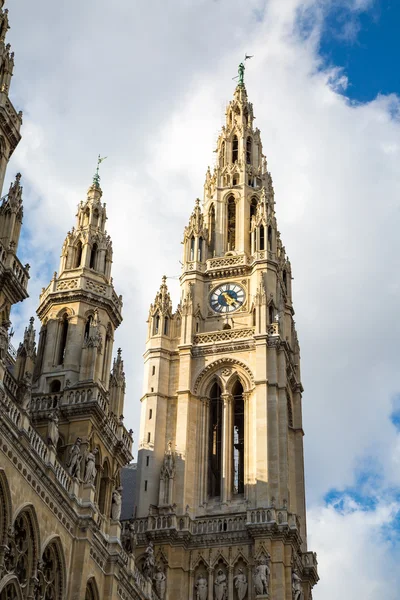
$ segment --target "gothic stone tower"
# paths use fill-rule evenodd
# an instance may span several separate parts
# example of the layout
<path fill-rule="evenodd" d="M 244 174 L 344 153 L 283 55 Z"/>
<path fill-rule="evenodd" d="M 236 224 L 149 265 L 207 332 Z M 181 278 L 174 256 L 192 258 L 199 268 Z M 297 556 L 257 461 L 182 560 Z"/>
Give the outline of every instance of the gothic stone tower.
<path fill-rule="evenodd" d="M 293 316 L 291 267 L 277 229 L 273 186 L 246 89 L 241 78 L 226 112 L 226 122 L 218 139 L 217 162 L 213 174 L 207 170 L 202 211 L 198 199 L 184 233 L 180 304 L 173 314 L 165 278 L 149 313 L 139 447 L 136 522 L 139 537 L 138 560 L 144 559 L 143 546 L 150 539 L 154 540 L 156 562 L 166 574 L 166 600 L 238 600 L 262 598 L 273 600 L 311 600 L 311 589 L 318 579 L 315 553 L 307 551 L 300 366 L 300 352 Z"/>
<path fill-rule="evenodd" d="M 51 420 L 57 423 L 57 457 L 74 479 L 77 487 L 76 494 L 82 496 L 89 506 L 97 505 L 99 526 L 104 535 L 119 537 L 119 524 L 111 519 L 115 489 L 120 495 L 120 469 L 131 460 L 132 435 L 123 426 L 125 379 L 120 349 L 110 372 L 115 329 L 121 324 L 122 298 L 115 293 L 111 277 L 112 253 L 111 240 L 106 231 L 106 205 L 101 202 L 102 192 L 97 173 L 84 201 L 79 204 L 75 227 L 67 235 L 62 250 L 59 274 L 55 273 L 47 288 L 43 288 L 37 313 L 42 323 L 35 361 L 27 361 L 19 368 L 20 356 L 29 356 L 32 323 L 26 332 L 24 342 L 18 350 L 16 369 L 17 382 L 24 376 L 32 380 L 31 417 L 37 431 L 44 439 L 51 438 Z M 81 549 L 74 554 L 74 569 L 79 573 L 89 559 L 90 545 L 84 543 L 90 531 L 80 537 Z M 77 598 L 82 592 L 83 578 L 76 578 L 73 586 Z"/>
<path fill-rule="evenodd" d="M 7 356 L 8 342 L 8 329 L 10 325 L 10 311 L 12 306 L 28 297 L 27 288 L 29 277 L 29 265 L 22 266 L 17 256 L 18 246 L 23 215 L 22 196 L 22 188 L 20 184 L 21 175 L 17 174 L 15 182 L 11 184 L 8 193 L 1 198 L 0 205 L 0 352 L 1 358 Z M 0 195 L 2 195 L 3 184 L 9 159 L 17 146 L 21 138 L 20 131 L 22 120 L 22 112 L 17 113 L 9 97 L 10 88 L 14 65 L 14 54 L 11 50 L 10 44 L 6 43 L 6 37 L 9 26 L 8 9 L 4 9 L 4 0 L 0 0 Z M 0 381 L 4 376 L 4 368 L 0 359 Z"/>

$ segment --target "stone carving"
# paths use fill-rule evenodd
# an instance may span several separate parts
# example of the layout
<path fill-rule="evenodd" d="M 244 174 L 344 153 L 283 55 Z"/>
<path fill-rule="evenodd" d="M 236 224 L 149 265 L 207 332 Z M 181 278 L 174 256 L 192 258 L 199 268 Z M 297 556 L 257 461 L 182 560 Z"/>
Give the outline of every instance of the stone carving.
<path fill-rule="evenodd" d="M 112 498 L 111 517 L 112 519 L 117 521 L 120 519 L 122 504 L 122 497 L 121 493 L 122 491 L 122 487 L 119 487 L 113 491 Z"/>
<path fill-rule="evenodd" d="M 129 527 L 129 535 L 128 539 L 129 547 L 128 552 L 133 553 L 137 545 L 137 535 L 135 529 L 134 522 L 130 520 Z"/>
<path fill-rule="evenodd" d="M 172 443 L 170 440 L 168 443 L 168 449 L 165 454 L 164 460 L 160 472 L 159 504 L 170 504 L 172 501 L 173 485 L 173 481 L 175 473 L 175 458 L 172 452 Z"/>
<path fill-rule="evenodd" d="M 20 384 L 19 389 L 19 395 L 21 406 L 23 410 L 28 410 L 30 406 L 31 398 L 32 376 L 29 372 L 25 372 L 24 376 Z"/>
<path fill-rule="evenodd" d="M 256 567 L 254 573 L 254 584 L 255 590 L 257 595 L 268 595 L 269 584 L 270 574 L 270 569 L 268 563 L 268 559 L 263 556 L 259 559 L 259 563 Z"/>
<path fill-rule="evenodd" d="M 198 577 L 195 585 L 196 593 L 196 600 L 207 600 L 208 596 L 208 585 L 206 577 L 203 573 L 200 573 Z"/>
<path fill-rule="evenodd" d="M 215 600 L 227 600 L 227 585 L 226 576 L 222 570 L 223 569 L 219 569 L 216 577 L 214 582 Z"/>
<path fill-rule="evenodd" d="M 292 570 L 292 592 L 293 600 L 302 600 L 303 596 L 301 579 L 298 574 L 296 570 Z"/>
<path fill-rule="evenodd" d="M 247 593 L 248 583 L 247 584 L 247 579 L 242 568 L 239 568 L 238 571 L 237 575 L 235 575 L 233 579 L 235 588 L 236 588 L 237 592 L 237 596 L 238 600 L 244 600 L 245 597 Z"/>
<path fill-rule="evenodd" d="M 154 553 L 154 548 L 153 543 L 154 542 L 150 541 L 146 550 L 145 555 L 145 559 L 143 567 L 143 575 L 146 577 L 151 579 L 153 576 L 155 564 Z"/>
<path fill-rule="evenodd" d="M 91 452 L 90 450 L 86 456 L 85 471 L 84 482 L 94 485 L 96 475 L 97 471 L 95 465 L 96 455 L 98 452 L 98 448 L 96 448 Z"/>
<path fill-rule="evenodd" d="M 153 579 L 155 586 L 156 591 L 160 600 L 164 600 L 166 588 L 166 577 L 164 572 L 161 566 L 158 566 L 155 574 L 154 575 Z"/>
<path fill-rule="evenodd" d="M 47 443 L 51 446 L 56 449 L 59 437 L 58 422 L 58 416 L 56 411 L 49 413 L 48 417 L 47 434 Z"/>
<path fill-rule="evenodd" d="M 75 442 L 70 451 L 68 461 L 66 466 L 68 471 L 71 476 L 75 477 L 79 477 L 80 475 L 81 468 L 80 464 L 82 459 L 81 453 L 81 439 L 82 438 L 78 437 Z"/>

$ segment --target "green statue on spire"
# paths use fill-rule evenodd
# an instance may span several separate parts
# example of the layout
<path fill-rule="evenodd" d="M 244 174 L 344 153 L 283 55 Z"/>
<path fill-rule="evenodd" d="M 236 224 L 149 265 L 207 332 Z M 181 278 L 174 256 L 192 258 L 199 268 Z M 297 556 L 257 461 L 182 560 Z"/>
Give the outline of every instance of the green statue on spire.
<path fill-rule="evenodd" d="M 93 178 L 93 183 L 96 187 L 100 187 L 100 181 L 99 168 L 100 164 L 108 157 L 102 157 L 101 159 L 100 153 L 98 156 L 96 172 Z"/>
<path fill-rule="evenodd" d="M 244 87 L 244 77 L 245 67 L 243 62 L 242 61 L 239 65 L 238 70 L 238 85 L 242 87 Z"/>

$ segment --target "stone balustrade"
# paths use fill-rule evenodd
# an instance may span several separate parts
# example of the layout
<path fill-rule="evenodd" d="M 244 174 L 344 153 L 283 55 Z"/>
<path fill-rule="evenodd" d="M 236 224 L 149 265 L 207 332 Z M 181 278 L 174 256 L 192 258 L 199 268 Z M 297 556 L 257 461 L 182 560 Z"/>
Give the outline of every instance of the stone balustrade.
<path fill-rule="evenodd" d="M 49 451 L 47 446 L 43 440 L 40 436 L 35 430 L 32 426 L 29 426 L 28 431 L 28 436 L 32 447 L 40 458 L 46 464 L 48 461 L 49 455 Z"/>
<path fill-rule="evenodd" d="M 194 336 L 193 343 L 195 345 L 212 344 L 216 344 L 219 342 L 225 342 L 233 340 L 244 339 L 248 339 L 254 337 L 255 327 L 247 327 L 249 328 L 233 329 L 219 330 L 219 331 L 197 334 Z"/>
<path fill-rule="evenodd" d="M 110 299 L 116 306 L 119 311 L 122 309 L 122 298 L 117 295 L 112 285 L 103 281 L 87 276 L 83 270 L 76 276 L 76 269 L 70 271 L 70 277 L 69 272 L 65 270 L 61 279 L 53 278 L 47 288 L 43 288 L 42 292 L 40 295 L 40 301 L 42 304 L 50 294 L 66 291 L 80 290 L 84 290 L 102 297 Z"/>
<path fill-rule="evenodd" d="M 114 439 L 115 443 L 121 442 L 126 451 L 131 452 L 133 440 L 131 436 L 122 423 L 115 415 L 110 414 L 109 405 L 109 401 L 107 397 L 100 388 L 96 386 L 88 387 L 66 388 L 61 392 L 33 395 L 30 406 L 32 412 L 35 416 L 44 417 L 48 411 L 58 408 L 62 410 L 64 407 L 93 406 L 98 406 L 104 415 L 108 417 L 105 426 Z"/>
<path fill-rule="evenodd" d="M 246 514 L 241 515 L 237 515 L 230 517 L 212 517 L 194 520 L 191 524 L 191 533 L 195 535 L 210 533 L 226 532 L 244 530 L 246 529 Z"/>

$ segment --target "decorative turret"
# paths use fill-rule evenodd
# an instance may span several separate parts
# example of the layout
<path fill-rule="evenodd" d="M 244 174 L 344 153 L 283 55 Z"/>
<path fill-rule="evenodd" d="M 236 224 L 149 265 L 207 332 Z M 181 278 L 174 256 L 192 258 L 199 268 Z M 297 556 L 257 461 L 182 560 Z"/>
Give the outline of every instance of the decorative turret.
<path fill-rule="evenodd" d="M 166 282 L 167 277 L 163 276 L 160 288 L 156 295 L 154 303 L 150 306 L 149 317 L 149 336 L 170 336 L 170 324 L 172 317 L 172 303 Z"/>
<path fill-rule="evenodd" d="M 14 375 L 17 381 L 21 381 L 28 373 L 29 378 L 31 379 L 33 375 L 36 359 L 36 350 L 34 322 L 34 318 L 30 317 L 29 326 L 25 329 L 23 342 L 20 343 L 17 352 L 16 361 L 14 369 Z"/>
<path fill-rule="evenodd" d="M 0 194 L 2 189 L 7 165 L 12 154 L 20 140 L 20 129 L 22 122 L 22 112 L 17 112 L 13 106 L 9 98 L 9 94 L 14 65 L 14 54 L 11 50 L 10 44 L 6 44 L 6 36 L 9 28 L 8 9 L 3 9 L 4 4 L 4 0 L 0 0 Z"/>
<path fill-rule="evenodd" d="M 204 270 L 205 261 L 208 257 L 208 250 L 209 244 L 212 248 L 212 244 L 208 238 L 208 232 L 204 222 L 204 218 L 200 206 L 200 200 L 196 198 L 195 206 L 190 218 L 188 226 L 184 229 L 184 237 L 183 244 L 184 248 L 183 253 L 183 260 L 184 268 L 188 268 L 191 270 Z"/>
<path fill-rule="evenodd" d="M 126 384 L 124 366 L 121 354 L 122 354 L 121 348 L 118 348 L 117 354 L 117 358 L 114 359 L 113 367 L 110 378 L 110 408 L 118 418 L 123 412 Z"/>
<path fill-rule="evenodd" d="M 88 191 L 86 201 L 79 203 L 76 219 L 76 226 L 68 233 L 63 246 L 59 275 L 55 273 L 48 287 L 42 291 L 38 313 L 42 323 L 38 353 L 38 363 L 35 375 L 36 383 L 34 387 L 46 392 L 55 375 L 62 389 L 67 383 L 71 386 L 83 382 L 90 381 L 101 386 L 104 391 L 108 389 L 114 331 L 121 322 L 122 298 L 115 293 L 111 277 L 112 255 L 112 245 L 110 237 L 105 230 L 106 216 L 106 205 L 101 202 L 102 192 L 97 171 L 92 184 Z"/>

